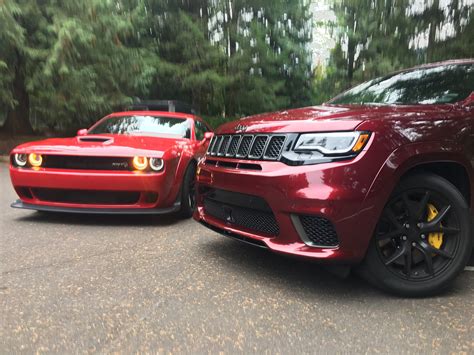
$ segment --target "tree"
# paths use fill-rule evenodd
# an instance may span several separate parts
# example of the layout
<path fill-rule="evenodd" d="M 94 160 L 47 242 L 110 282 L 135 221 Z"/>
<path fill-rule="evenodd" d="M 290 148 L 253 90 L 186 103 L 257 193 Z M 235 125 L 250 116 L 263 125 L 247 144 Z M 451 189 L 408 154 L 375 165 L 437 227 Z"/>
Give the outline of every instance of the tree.
<path fill-rule="evenodd" d="M 18 23 L 16 18 L 22 15 L 21 8 L 14 1 L 6 0 L 0 0 L 0 103 L 0 122 L 4 120 L 3 130 L 8 132 L 17 134 L 26 133 L 31 133 L 32 131 L 26 110 L 21 105 L 26 98 L 25 85 L 24 86 L 25 76 L 24 57 L 25 55 L 23 51 L 25 38 L 25 31 Z"/>

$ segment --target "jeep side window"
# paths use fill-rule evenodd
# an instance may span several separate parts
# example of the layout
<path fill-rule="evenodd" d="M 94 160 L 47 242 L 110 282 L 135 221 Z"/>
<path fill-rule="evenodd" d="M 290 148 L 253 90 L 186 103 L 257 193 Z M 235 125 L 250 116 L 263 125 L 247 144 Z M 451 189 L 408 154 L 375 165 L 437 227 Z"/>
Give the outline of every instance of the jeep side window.
<path fill-rule="evenodd" d="M 445 104 L 452 103 L 466 99 L 474 89 L 474 64 L 449 64 L 441 66 L 421 68 L 394 74 L 381 78 L 375 79 L 357 86 L 329 101 L 328 104 L 398 104 L 402 105 L 419 104 Z"/>

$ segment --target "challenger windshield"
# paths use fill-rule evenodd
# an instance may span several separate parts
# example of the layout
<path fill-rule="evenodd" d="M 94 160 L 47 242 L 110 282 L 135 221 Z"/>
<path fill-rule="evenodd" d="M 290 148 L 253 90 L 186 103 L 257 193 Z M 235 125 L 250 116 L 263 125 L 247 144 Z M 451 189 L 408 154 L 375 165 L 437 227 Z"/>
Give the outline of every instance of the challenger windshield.
<path fill-rule="evenodd" d="M 474 90 L 474 64 L 453 64 L 429 68 L 422 68 L 399 73 L 384 77 L 375 79 L 357 86 L 329 101 L 328 104 L 398 104 L 402 105 L 417 104 L 445 104 L 457 102 L 466 99 Z"/>
<path fill-rule="evenodd" d="M 165 136 L 181 138 L 191 138 L 191 120 L 171 117 L 148 116 L 142 115 L 133 115 L 129 116 L 111 117 L 104 120 L 87 132 L 90 134 L 114 134 L 137 135 Z"/>

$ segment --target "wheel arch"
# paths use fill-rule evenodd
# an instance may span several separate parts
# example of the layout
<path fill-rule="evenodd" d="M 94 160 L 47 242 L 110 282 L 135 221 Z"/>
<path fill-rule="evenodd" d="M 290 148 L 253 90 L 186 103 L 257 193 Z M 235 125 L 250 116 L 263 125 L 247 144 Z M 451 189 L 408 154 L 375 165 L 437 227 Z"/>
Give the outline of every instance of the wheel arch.
<path fill-rule="evenodd" d="M 418 164 L 412 167 L 401 176 L 400 180 L 404 179 L 404 178 L 415 174 L 428 173 L 434 174 L 444 178 L 454 185 L 461 193 L 465 198 L 467 203 L 471 207 L 473 203 L 472 198 L 472 191 L 471 182 L 466 167 L 462 164 L 456 161 L 435 161 Z"/>
<path fill-rule="evenodd" d="M 471 164 L 454 143 L 449 145 L 441 142 L 432 142 L 428 143 L 416 143 L 403 146 L 392 152 L 381 167 L 369 189 L 361 208 L 362 211 L 370 211 L 371 219 L 373 222 L 370 228 L 370 235 L 365 240 L 367 246 L 375 230 L 375 228 L 385 206 L 396 187 L 404 177 L 421 171 L 435 173 L 445 178 L 459 188 L 462 194 L 467 193 L 466 199 L 469 206 L 471 206 L 471 215 L 473 211 L 474 201 L 473 183 L 474 179 Z M 462 172 L 462 178 L 455 177 L 455 172 Z M 449 168 L 455 170 L 451 172 Z"/>

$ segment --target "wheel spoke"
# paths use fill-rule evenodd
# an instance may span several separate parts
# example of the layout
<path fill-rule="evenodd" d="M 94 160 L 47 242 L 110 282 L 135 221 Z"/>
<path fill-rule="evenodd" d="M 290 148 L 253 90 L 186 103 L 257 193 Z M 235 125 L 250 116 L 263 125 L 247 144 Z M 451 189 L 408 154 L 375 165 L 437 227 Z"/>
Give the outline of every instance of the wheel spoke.
<path fill-rule="evenodd" d="M 436 225 L 441 223 L 442 221 L 446 216 L 450 210 L 451 209 L 451 205 L 450 205 L 443 207 L 443 208 L 433 220 L 428 223 L 427 224 L 427 225 L 431 224 Z"/>
<path fill-rule="evenodd" d="M 417 211 L 414 210 L 411 203 L 409 198 L 408 193 L 403 193 L 402 196 L 402 200 L 405 207 L 409 214 L 409 216 L 413 218 L 417 216 L 416 215 Z"/>
<path fill-rule="evenodd" d="M 460 229 L 459 229 L 455 227 L 445 227 L 440 224 L 432 227 L 427 227 L 425 226 L 421 229 L 423 233 L 429 234 L 432 233 L 442 233 L 446 235 L 451 235 L 456 234 L 460 232 Z"/>
<path fill-rule="evenodd" d="M 402 229 L 402 225 L 397 219 L 390 207 L 387 207 L 385 211 L 385 214 L 389 221 L 396 229 L 400 230 Z"/>
<path fill-rule="evenodd" d="M 402 235 L 403 231 L 400 229 L 385 233 L 381 233 L 376 236 L 376 239 L 380 241 L 391 239 Z"/>
<path fill-rule="evenodd" d="M 425 249 L 425 248 L 418 246 L 414 247 L 421 252 L 425 260 L 426 272 L 431 275 L 434 275 L 434 269 L 433 265 L 432 254 Z"/>
<path fill-rule="evenodd" d="M 424 223 L 421 223 L 420 228 L 421 232 L 426 233 L 443 232 L 443 228 L 441 225 L 442 220 L 446 217 L 451 208 L 451 206 L 449 205 L 444 207 L 432 221 Z M 447 233 L 449 233 L 449 229 L 447 227 Z"/>
<path fill-rule="evenodd" d="M 441 249 L 438 249 L 433 247 L 429 244 L 423 241 L 424 242 L 420 242 L 420 246 L 427 252 L 441 256 L 448 259 L 453 259 L 453 255 L 452 255 Z"/>
<path fill-rule="evenodd" d="M 445 234 L 456 234 L 460 232 L 461 231 L 457 228 L 453 227 L 447 227 L 441 226 L 441 228 L 439 232 Z"/>
<path fill-rule="evenodd" d="M 420 201 L 418 209 L 415 216 L 418 220 L 422 220 L 424 217 L 424 213 L 427 207 L 431 194 L 429 191 L 426 191 L 421 201 Z"/>
<path fill-rule="evenodd" d="M 401 257 L 406 253 L 407 249 L 407 243 L 404 243 L 402 247 L 398 248 L 394 253 L 389 259 L 385 261 L 385 265 L 387 266 L 391 264 Z"/>

